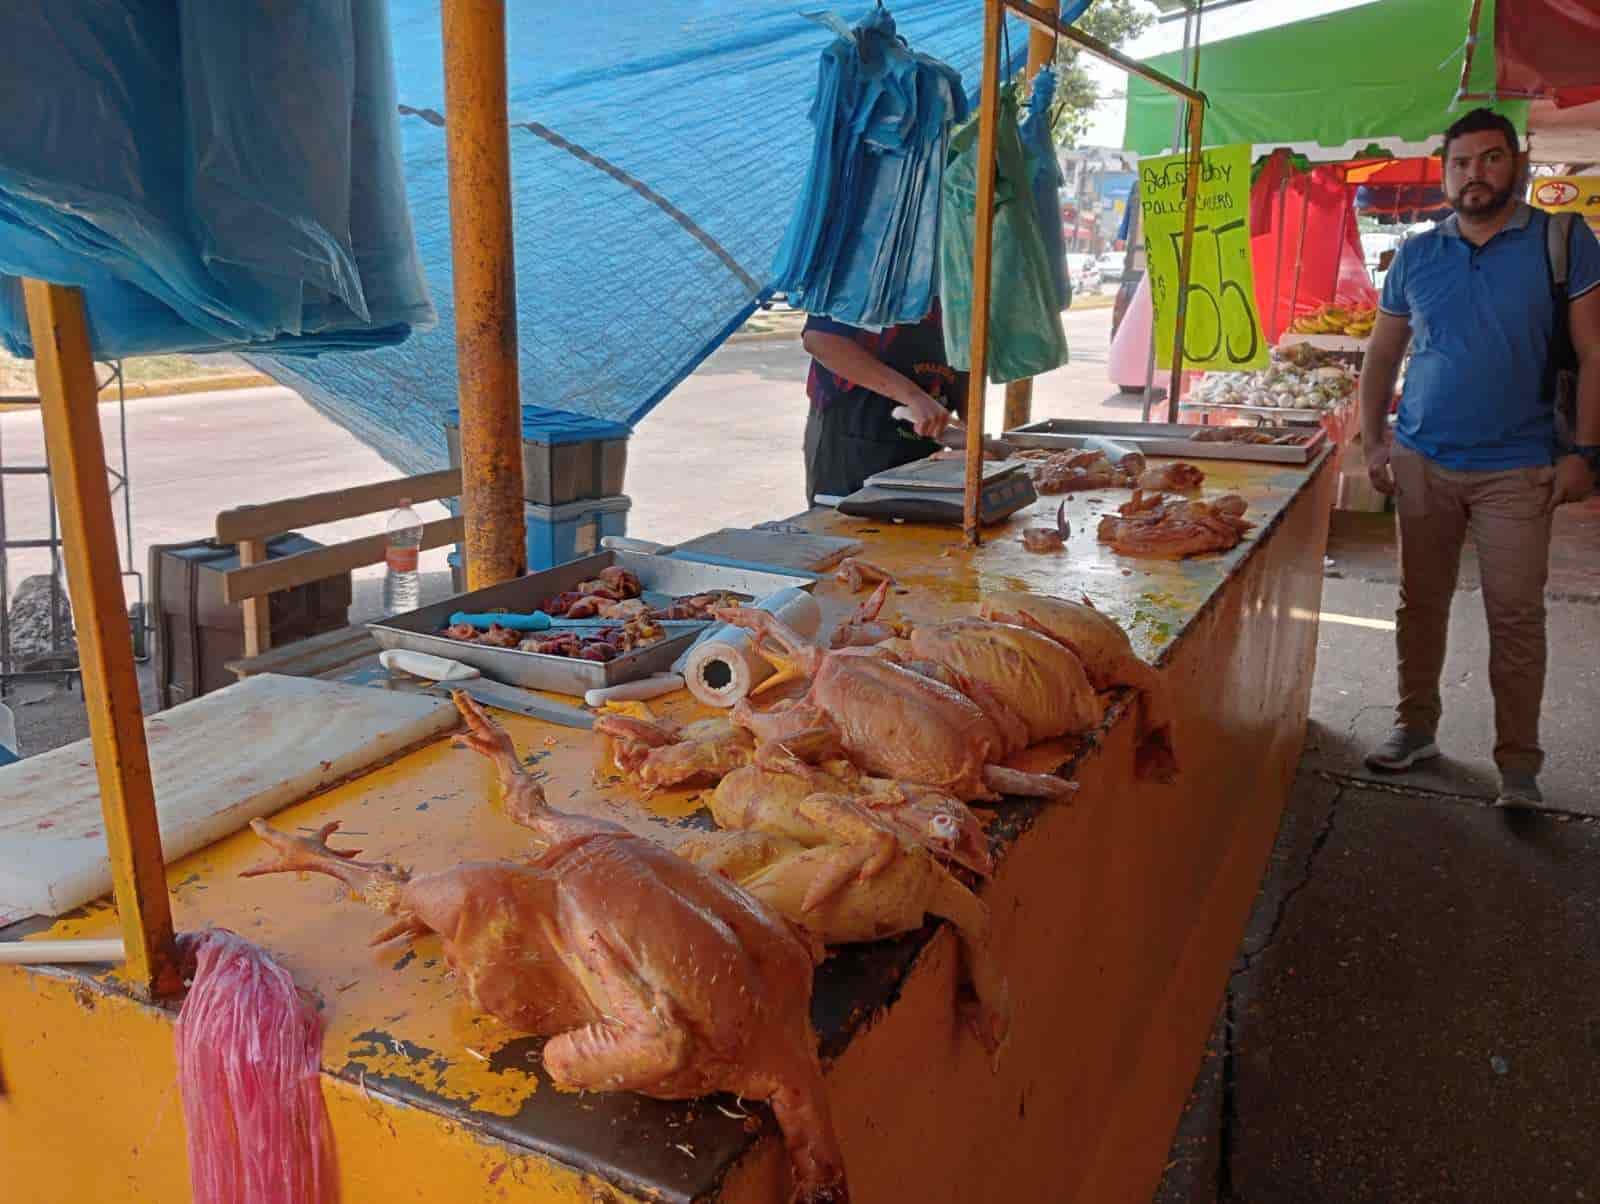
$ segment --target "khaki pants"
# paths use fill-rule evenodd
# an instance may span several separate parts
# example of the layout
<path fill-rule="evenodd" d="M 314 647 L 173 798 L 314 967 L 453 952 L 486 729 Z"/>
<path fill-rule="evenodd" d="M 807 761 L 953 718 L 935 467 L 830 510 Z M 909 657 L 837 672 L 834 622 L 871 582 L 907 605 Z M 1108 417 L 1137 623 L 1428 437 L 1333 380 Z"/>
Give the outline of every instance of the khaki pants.
<path fill-rule="evenodd" d="M 1546 670 L 1545 589 L 1548 569 L 1554 468 L 1541 467 L 1485 472 L 1451 471 L 1397 444 L 1392 459 L 1400 540 L 1401 585 L 1397 624 L 1399 694 L 1398 723 L 1413 731 L 1435 733 L 1441 713 L 1439 682 L 1446 654 L 1448 622 L 1464 539 L 1470 534 L 1477 552 L 1489 635 L 1489 680 L 1495 704 L 1495 762 L 1500 768 L 1538 773 L 1543 761 L 1537 730 Z"/>

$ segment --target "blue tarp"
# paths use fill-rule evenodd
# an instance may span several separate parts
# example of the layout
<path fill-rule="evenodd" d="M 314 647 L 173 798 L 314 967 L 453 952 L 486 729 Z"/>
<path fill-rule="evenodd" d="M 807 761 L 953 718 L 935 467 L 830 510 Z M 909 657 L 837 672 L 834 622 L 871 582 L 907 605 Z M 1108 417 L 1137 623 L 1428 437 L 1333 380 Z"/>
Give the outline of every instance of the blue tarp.
<path fill-rule="evenodd" d="M 596 5 L 513 3 L 507 5 L 521 385 L 524 402 L 632 423 L 650 411 L 745 319 L 767 293 L 774 255 L 805 179 L 814 137 L 809 119 L 821 54 L 836 35 L 805 15 L 821 5 L 757 0 L 612 0 Z M 438 0 L 394 0 L 391 4 L 408 191 L 420 250 L 440 324 L 395 348 L 308 361 L 255 360 L 406 472 L 445 465 L 443 414 L 456 403 Z M 971 101 L 979 86 L 983 5 L 977 0 L 905 0 L 890 7 L 900 32 L 916 50 L 939 57 L 961 72 Z M 1018 62 L 1026 55 L 1026 28 L 1013 21 L 1009 41 Z M 840 14 L 854 24 L 869 10 L 851 6 Z"/>
<path fill-rule="evenodd" d="M 817 0 L 608 0 L 600 5 L 512 1 L 507 6 L 522 401 L 632 424 L 649 411 L 768 296 L 769 267 L 806 175 L 813 135 L 809 120 L 820 56 L 835 35 L 806 16 Z M 7 11 L 9 50 L 0 46 L 0 93 L 7 126 L 0 134 L 0 171 L 81 161 L 111 173 L 150 171 L 163 188 L 186 187 L 219 208 L 277 199 L 316 215 L 337 246 L 295 216 L 280 225 L 285 247 L 303 240 L 327 260 L 327 300 L 360 315 L 348 282 L 354 264 L 369 304 L 386 283 L 405 302 L 404 265 L 374 263 L 353 237 L 358 212 L 371 230 L 405 219 L 372 176 L 350 179 L 350 232 L 317 199 L 300 195 L 293 175 L 265 176 L 229 156 L 230 144 L 253 152 L 302 128 L 296 118 L 335 103 L 395 103 L 406 191 L 418 252 L 439 323 L 392 347 L 323 356 L 247 355 L 405 472 L 446 464 L 443 417 L 456 403 L 439 0 L 388 0 L 396 96 L 359 72 L 365 60 L 341 27 L 319 35 L 305 14 L 333 10 L 336 0 L 279 8 L 188 0 L 130 0 L 69 6 L 74 26 L 101 24 L 103 51 L 65 56 L 73 66 L 42 90 L 19 85 L 30 46 L 51 46 L 60 0 L 22 0 Z M 982 0 L 904 0 L 891 11 L 910 45 L 957 68 L 972 99 L 980 79 Z M 201 247 L 162 282 L 160 296 L 198 329 L 211 322 L 227 342 L 238 316 L 220 316 L 201 269 L 233 271 L 259 249 L 236 242 L 243 226 L 206 223 Z M 207 104 L 182 112 L 148 56 L 169 56 L 175 43 L 182 52 L 203 44 L 230 49 L 183 65 L 202 84 Z M 62 103 L 105 110 L 105 119 L 142 130 L 127 146 L 63 134 L 51 117 Z M 252 303 L 267 318 L 319 298 L 262 286 Z M 347 95 L 320 68 L 342 54 L 354 54 L 358 74 Z M 399 306 L 399 326 L 361 337 L 381 342 L 426 316 L 426 302 Z M 367 145 L 359 125 L 352 129 L 352 157 L 382 164 L 391 147 Z M 261 20 L 297 20 L 297 40 L 274 42 L 259 34 Z M 72 71 L 92 80 L 127 78 L 132 70 L 142 91 L 79 87 Z M 283 148 L 317 168 L 330 153 L 306 146 Z M 1026 50 L 1026 28 L 1012 21 L 1013 64 Z M 191 150 L 209 149 L 211 173 L 197 179 Z M 0 212 L 0 243 L 27 237 Z M 381 18 L 385 0 L 347 0 L 353 11 L 376 5 Z M 392 136 L 394 126 L 379 122 L 366 137 Z M 840 13 L 853 24 L 870 10 L 856 6 Z"/>
<path fill-rule="evenodd" d="M 291 7 L 213 4 L 210 0 L 105 0 L 91 5 L 20 3 L 9 6 L 0 65 L 0 271 L 84 287 L 91 337 L 102 359 L 152 352 L 273 345 L 304 354 L 396 343 L 416 324 L 432 320 L 405 208 L 385 0 L 304 0 Z M 0 281 L 0 334 L 15 351 L 32 354 L 15 278 Z"/>

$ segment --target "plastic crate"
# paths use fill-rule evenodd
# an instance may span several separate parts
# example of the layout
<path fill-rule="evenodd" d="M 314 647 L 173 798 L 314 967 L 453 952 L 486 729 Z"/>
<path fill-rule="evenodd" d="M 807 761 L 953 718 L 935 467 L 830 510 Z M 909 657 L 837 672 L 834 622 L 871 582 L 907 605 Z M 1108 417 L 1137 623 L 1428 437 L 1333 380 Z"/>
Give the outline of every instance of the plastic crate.
<path fill-rule="evenodd" d="M 623 494 L 629 428 L 623 425 L 538 406 L 524 406 L 522 414 L 524 500 L 544 506 L 557 506 L 583 500 L 599 500 Z M 447 413 L 445 432 L 452 466 L 460 465 L 459 410 Z"/>
<path fill-rule="evenodd" d="M 631 499 L 623 494 L 551 507 L 528 502 L 524 506 L 528 571 L 535 573 L 600 551 L 600 540 L 606 536 L 625 536 Z M 455 592 L 465 592 L 465 550 L 459 543 L 447 558 Z"/>

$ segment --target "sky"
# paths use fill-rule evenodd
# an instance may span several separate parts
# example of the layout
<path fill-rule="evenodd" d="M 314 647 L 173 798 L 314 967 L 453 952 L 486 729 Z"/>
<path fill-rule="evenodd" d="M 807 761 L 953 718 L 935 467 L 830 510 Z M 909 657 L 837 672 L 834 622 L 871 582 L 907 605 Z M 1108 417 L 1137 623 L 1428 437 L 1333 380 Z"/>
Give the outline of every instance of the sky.
<path fill-rule="evenodd" d="M 1202 16 L 1200 44 L 1215 41 L 1357 6 L 1370 0 L 1250 0 L 1219 12 Z M 1120 147 L 1123 141 L 1125 102 L 1119 98 L 1107 98 L 1096 108 L 1084 143 L 1091 146 Z M 1183 21 L 1177 20 L 1167 23 L 1155 22 L 1144 35 L 1123 47 L 1131 56 L 1142 59 L 1152 55 L 1181 50 L 1183 42 Z M 1126 76 L 1116 68 L 1091 60 L 1089 68 L 1100 87 L 1100 95 L 1125 92 Z"/>

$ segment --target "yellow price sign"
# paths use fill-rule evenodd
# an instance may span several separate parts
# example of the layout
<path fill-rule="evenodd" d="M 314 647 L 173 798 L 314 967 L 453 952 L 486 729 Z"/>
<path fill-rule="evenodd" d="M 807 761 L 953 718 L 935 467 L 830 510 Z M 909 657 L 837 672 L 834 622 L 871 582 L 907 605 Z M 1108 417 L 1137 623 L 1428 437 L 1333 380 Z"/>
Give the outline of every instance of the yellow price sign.
<path fill-rule="evenodd" d="M 1184 367 L 1212 371 L 1254 371 L 1268 366 L 1268 350 L 1256 305 L 1250 245 L 1249 214 L 1250 161 L 1248 145 L 1237 145 L 1202 151 L 1190 275 L 1184 294 Z M 1184 193 L 1189 164 L 1184 154 L 1140 160 L 1139 194 L 1151 282 L 1158 364 L 1170 369 L 1178 311 L 1185 212 Z"/>

